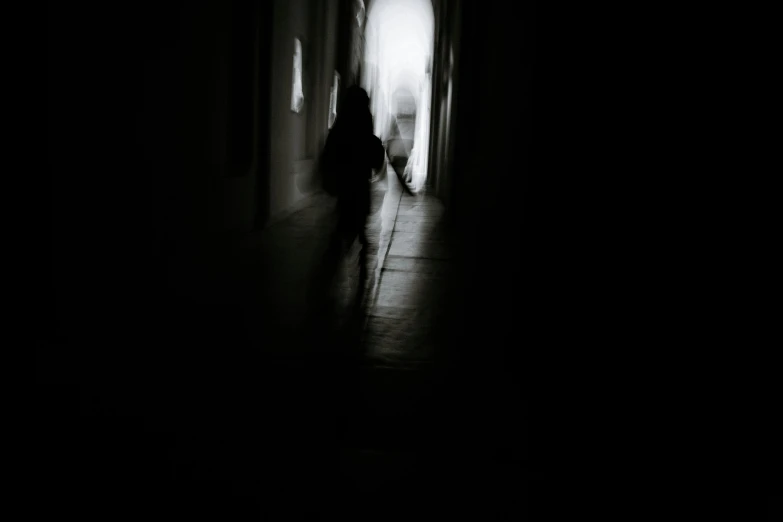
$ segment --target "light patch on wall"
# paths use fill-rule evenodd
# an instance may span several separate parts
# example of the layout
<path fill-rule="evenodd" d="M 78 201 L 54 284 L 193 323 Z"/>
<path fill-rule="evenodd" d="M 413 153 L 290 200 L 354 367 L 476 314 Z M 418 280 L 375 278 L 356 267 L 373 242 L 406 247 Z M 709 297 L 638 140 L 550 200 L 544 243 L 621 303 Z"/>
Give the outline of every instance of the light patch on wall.
<path fill-rule="evenodd" d="M 331 129 L 333 125 L 337 115 L 337 102 L 339 94 L 340 75 L 336 70 L 334 73 L 333 85 L 331 89 L 330 96 L 330 108 L 328 124 L 328 128 Z"/>
<path fill-rule="evenodd" d="M 293 72 L 291 106 L 291 110 L 296 113 L 300 112 L 304 103 L 304 98 L 302 76 L 302 46 L 301 42 L 298 38 L 294 38 Z"/>
<path fill-rule="evenodd" d="M 363 0 L 358 0 L 355 2 L 356 18 L 357 24 L 359 28 L 362 28 L 365 20 L 365 15 L 366 11 L 365 6 Z"/>

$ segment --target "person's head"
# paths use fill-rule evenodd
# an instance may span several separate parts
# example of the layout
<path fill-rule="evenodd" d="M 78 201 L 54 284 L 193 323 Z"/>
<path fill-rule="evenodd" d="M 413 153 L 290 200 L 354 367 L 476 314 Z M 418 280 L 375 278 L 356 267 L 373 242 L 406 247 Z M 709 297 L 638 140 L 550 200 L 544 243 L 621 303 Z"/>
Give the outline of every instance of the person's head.
<path fill-rule="evenodd" d="M 352 85 L 345 90 L 344 108 L 348 110 L 352 109 L 359 110 L 363 108 L 369 109 L 369 97 L 366 91 L 358 85 Z"/>
<path fill-rule="evenodd" d="M 370 133 L 372 130 L 372 117 L 369 108 L 370 99 L 366 91 L 357 85 L 352 85 L 345 90 L 342 106 L 337 118 L 342 121 L 342 125 L 348 125 L 355 128 L 369 129 Z"/>

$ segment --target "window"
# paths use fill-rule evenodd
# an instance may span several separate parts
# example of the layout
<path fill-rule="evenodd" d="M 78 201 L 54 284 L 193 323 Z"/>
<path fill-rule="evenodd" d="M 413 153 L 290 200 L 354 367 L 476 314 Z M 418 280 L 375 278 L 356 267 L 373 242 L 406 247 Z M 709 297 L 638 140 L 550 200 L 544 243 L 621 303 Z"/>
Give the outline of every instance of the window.
<path fill-rule="evenodd" d="M 302 45 L 300 40 L 295 37 L 294 42 L 293 73 L 291 105 L 291 110 L 296 113 L 300 112 L 304 103 L 304 99 L 302 75 Z"/>

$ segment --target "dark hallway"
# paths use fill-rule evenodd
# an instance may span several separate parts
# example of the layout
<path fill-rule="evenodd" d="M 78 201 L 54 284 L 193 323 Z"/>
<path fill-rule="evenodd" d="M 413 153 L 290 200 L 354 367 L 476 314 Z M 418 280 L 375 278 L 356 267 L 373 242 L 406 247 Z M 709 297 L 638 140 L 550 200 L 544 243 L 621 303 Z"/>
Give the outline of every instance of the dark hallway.
<path fill-rule="evenodd" d="M 326 188 L 322 155 L 335 106 L 339 118 L 345 87 L 358 84 L 368 66 L 361 54 L 369 0 L 209 1 L 186 4 L 142 2 L 102 6 L 97 24 L 93 6 L 49 4 L 49 162 L 52 181 L 52 307 L 47 344 L 37 352 L 42 507 L 92 520 L 121 518 L 259 520 L 313 520 L 337 515 L 353 520 L 428 519 L 469 514 L 483 520 L 527 519 L 528 431 L 523 304 L 528 274 L 517 266 L 527 243 L 526 199 L 534 58 L 532 4 L 526 3 L 521 19 L 504 18 L 472 2 L 433 0 L 433 56 L 426 73 L 429 98 L 415 99 L 432 120 L 418 149 L 428 151 L 420 187 L 406 186 L 405 171 L 416 120 L 403 115 L 385 141 L 386 164 L 373 172 L 366 224 L 366 276 L 360 269 L 359 241 L 345 245 L 336 265 L 325 262 L 336 223 L 336 201 Z M 496 92 L 514 90 L 502 108 Z"/>

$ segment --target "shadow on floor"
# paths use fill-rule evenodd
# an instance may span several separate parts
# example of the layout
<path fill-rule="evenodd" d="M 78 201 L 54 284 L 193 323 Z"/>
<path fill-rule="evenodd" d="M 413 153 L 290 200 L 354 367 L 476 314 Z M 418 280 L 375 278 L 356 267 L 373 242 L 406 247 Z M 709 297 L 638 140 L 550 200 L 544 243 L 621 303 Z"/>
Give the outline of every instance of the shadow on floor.
<path fill-rule="evenodd" d="M 332 201 L 317 195 L 301 209 L 215 264 L 213 280 L 202 282 L 199 272 L 181 275 L 189 294 L 149 302 L 146 309 L 137 311 L 140 328 L 132 332 L 119 331 L 73 350 L 56 350 L 43 364 L 49 410 L 41 444 L 50 460 L 50 482 L 62 485 L 63 505 L 91 508 L 97 516 L 125 506 L 139 514 L 211 515 L 231 519 L 251 513 L 277 520 L 296 520 L 322 513 L 348 513 L 357 518 L 377 520 L 403 515 L 406 507 L 429 505 L 432 513 L 472 511 L 469 505 L 456 507 L 455 499 L 486 491 L 487 498 L 509 497 L 524 478 L 517 468 L 499 469 L 494 453 L 488 451 L 494 432 L 487 420 L 486 390 L 476 389 L 450 371 L 448 329 L 453 303 L 453 253 L 445 234 L 442 205 L 430 197 L 405 195 L 390 166 L 386 177 L 374 185 L 372 214 L 368 222 L 367 299 L 360 297 L 354 248 L 326 278 L 335 283 L 316 307 L 311 293 L 325 287 L 319 269 L 334 222 Z M 79 399 L 54 403 L 52 398 L 75 390 Z M 486 515 L 487 505 L 477 500 L 474 513 Z M 62 353 L 72 358 L 63 365 Z"/>

